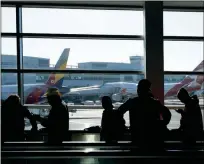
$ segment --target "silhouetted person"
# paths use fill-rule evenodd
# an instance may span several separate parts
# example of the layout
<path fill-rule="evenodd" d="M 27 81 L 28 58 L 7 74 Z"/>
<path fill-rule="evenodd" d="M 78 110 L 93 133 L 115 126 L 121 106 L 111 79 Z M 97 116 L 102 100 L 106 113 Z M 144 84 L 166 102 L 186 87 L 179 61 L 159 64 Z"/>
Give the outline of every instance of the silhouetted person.
<path fill-rule="evenodd" d="M 2 107 L 2 130 L 2 138 L 3 142 L 6 141 L 21 141 L 25 140 L 24 132 L 25 124 L 24 118 L 28 118 L 29 119 L 32 126 L 32 131 L 37 131 L 37 124 L 35 120 L 32 115 L 27 108 L 20 103 L 20 99 L 19 96 L 15 95 L 11 95 L 3 102 Z"/>
<path fill-rule="evenodd" d="M 123 104 L 120 106 L 118 110 L 123 114 L 128 111 L 129 111 L 130 125 L 131 136 L 133 144 L 137 145 L 141 148 L 145 150 L 150 149 L 160 149 L 163 143 L 165 131 L 167 130 L 167 125 L 170 121 L 171 117 L 171 115 L 170 111 L 157 100 L 152 97 L 154 97 L 150 90 L 151 84 L 150 80 L 144 79 L 138 83 L 137 91 L 138 95 L 139 96 L 128 100 Z"/>
<path fill-rule="evenodd" d="M 49 114 L 47 118 L 36 117 L 36 118 L 43 126 L 47 128 L 48 136 L 48 143 L 51 144 L 59 144 L 63 142 L 68 136 L 69 126 L 69 117 L 68 108 L 62 101 L 58 89 L 54 88 L 49 88 L 47 92 L 44 96 L 46 96 L 49 104 L 51 105 L 51 109 Z"/>
<path fill-rule="evenodd" d="M 180 127 L 179 129 L 183 135 L 183 139 L 185 143 L 187 143 L 191 144 L 195 143 L 196 139 L 202 135 L 203 129 L 203 125 L 201 109 L 199 105 L 199 101 L 197 97 L 197 96 L 193 95 L 195 96 L 190 97 L 187 91 L 183 88 L 181 88 L 177 96 L 180 101 L 185 104 L 185 106 L 184 110 L 180 109 L 177 110 L 177 112 L 181 114 Z"/>
<path fill-rule="evenodd" d="M 125 129 L 125 120 L 124 120 L 122 115 L 117 111 L 119 110 L 114 110 L 113 107 L 111 98 L 107 96 L 103 96 L 105 97 L 102 97 L 102 106 L 104 109 L 102 116 L 101 127 L 101 138 L 107 142 L 117 141 L 121 139 L 123 136 Z"/>

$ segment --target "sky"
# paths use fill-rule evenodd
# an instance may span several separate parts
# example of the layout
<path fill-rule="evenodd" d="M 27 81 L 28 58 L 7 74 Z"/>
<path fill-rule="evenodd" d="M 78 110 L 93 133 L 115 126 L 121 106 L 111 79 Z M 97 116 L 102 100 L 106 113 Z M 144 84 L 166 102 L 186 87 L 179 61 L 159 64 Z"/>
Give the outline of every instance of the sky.
<path fill-rule="evenodd" d="M 144 35 L 144 16 L 142 11 L 100 10 L 63 9 L 49 9 L 23 8 L 23 32 L 30 33 L 45 33 L 90 34 L 104 34 L 135 35 Z M 28 56 L 50 58 L 50 64 L 55 64 L 64 48 L 71 48 L 68 61 L 68 65 L 76 65 L 81 62 L 92 62 L 96 61 L 101 62 L 114 62 L 129 63 L 129 56 L 137 55 L 142 56 L 144 55 L 144 45 L 142 40 L 98 40 L 76 39 L 51 39 L 23 38 L 23 55 Z M 203 42 L 183 41 L 164 41 L 164 67 L 166 71 L 192 71 L 203 59 Z M 203 13 L 187 12 L 164 12 L 164 35 L 169 36 L 203 36 L 203 28 L 204 21 Z M 15 8 L 2 8 L 2 32 L 15 32 Z M 16 55 L 16 40 L 12 38 L 2 38 L 2 54 L 11 54 Z"/>

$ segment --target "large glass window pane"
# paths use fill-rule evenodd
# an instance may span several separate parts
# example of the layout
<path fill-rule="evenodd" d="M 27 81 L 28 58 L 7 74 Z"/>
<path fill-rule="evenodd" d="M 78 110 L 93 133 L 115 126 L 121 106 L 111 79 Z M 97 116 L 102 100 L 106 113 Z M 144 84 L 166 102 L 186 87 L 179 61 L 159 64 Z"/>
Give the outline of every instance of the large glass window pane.
<path fill-rule="evenodd" d="M 2 23 L 1 21 L 2 24 L 1 29 L 2 27 L 2 32 L 16 32 L 16 9 L 12 7 L 1 7 L 1 12 L 2 14 L 1 19 Z"/>
<path fill-rule="evenodd" d="M 136 11 L 114 10 L 101 10 L 79 9 L 62 9 L 28 8 L 23 8 L 23 32 L 40 33 L 46 33 L 81 34 L 109 34 L 114 35 L 112 34 L 129 35 L 143 35 L 143 11 Z"/>
<path fill-rule="evenodd" d="M 18 93 L 17 80 L 17 74 L 15 73 L 1 73 L 1 99 L 4 100 L 10 95 L 12 94 L 16 94 Z"/>
<path fill-rule="evenodd" d="M 197 95 L 199 100 L 199 104 L 200 104 L 202 111 L 202 115 L 204 112 L 204 75 L 165 75 L 164 78 L 165 79 L 164 88 L 165 94 L 164 92 L 165 100 L 165 105 L 170 107 L 172 115 L 172 118 L 170 124 L 168 125 L 170 129 L 172 129 L 179 128 L 181 116 L 173 109 L 175 109 L 182 108 L 178 106 L 180 105 L 184 105 L 178 100 L 177 95 L 178 91 L 183 87 L 184 88 L 187 90 L 190 96 Z"/>
<path fill-rule="evenodd" d="M 23 55 L 28 57 L 27 62 L 24 58 L 24 68 L 43 69 L 43 68 L 50 69 L 65 69 L 66 64 L 67 65 L 66 69 L 71 69 L 108 70 L 134 70 L 143 71 L 143 56 L 144 52 L 143 45 L 143 41 L 129 40 L 102 40 L 68 39 L 37 39 L 23 38 Z"/>
<path fill-rule="evenodd" d="M 203 36 L 204 34 L 204 19 L 203 12 L 173 12 L 165 11 L 164 14 L 164 35 L 167 36 Z"/>
<path fill-rule="evenodd" d="M 101 97 L 105 95 L 112 97 L 113 101 L 118 102 L 123 102 L 128 98 L 136 95 L 136 89 L 138 81 L 145 77 L 144 75 L 136 74 L 137 75 L 127 74 L 73 74 L 51 73 L 50 74 L 46 73 L 25 73 L 23 77 L 24 85 L 24 98 L 26 104 L 34 104 L 38 103 L 42 104 L 47 103 L 42 97 L 49 87 L 55 87 L 59 88 L 65 102 L 69 103 L 82 104 L 87 103 L 84 101 L 94 101 L 93 102 L 100 100 Z M 30 93 L 35 92 L 35 95 Z M 118 95 L 112 95 L 116 93 Z M 98 103 L 100 102 L 95 102 Z"/>
<path fill-rule="evenodd" d="M 183 41 L 165 41 L 164 44 L 164 70 L 167 71 L 195 71 L 200 72 L 204 71 L 204 69 L 201 65 L 198 69 L 196 69 L 201 63 L 204 59 L 204 53 L 203 46 L 204 46 L 203 42 Z"/>
<path fill-rule="evenodd" d="M 14 69 L 17 68 L 17 58 L 16 53 L 17 55 L 16 44 L 16 38 L 1 38 L 1 49 L 2 47 L 1 56 L 1 68 L 7 69 L 10 68 Z"/>
<path fill-rule="evenodd" d="M 112 101 L 116 108 L 129 98 L 136 95 L 136 90 L 137 84 L 140 79 L 144 78 L 143 74 L 139 75 L 135 74 L 87 74 L 63 74 L 55 73 L 57 74 L 35 73 L 27 73 L 23 75 L 24 79 L 24 96 L 25 104 L 47 104 L 47 100 L 43 96 L 49 87 L 55 87 L 59 88 L 63 101 L 73 107 L 69 107 L 70 111 L 69 113 L 70 117 L 70 129 L 75 130 L 82 130 L 87 127 L 100 125 L 101 121 L 102 112 L 103 110 L 101 106 L 101 97 L 106 95 L 111 97 Z M 49 110 L 43 108 L 39 109 L 35 108 L 29 108 L 32 112 L 44 116 L 48 115 Z M 128 112 L 125 114 L 126 124 L 129 125 L 129 118 Z M 52 79 L 56 79 L 54 83 L 51 83 Z M 83 107 L 83 105 L 89 105 L 89 107 Z M 33 79 L 31 84 L 31 79 Z"/>

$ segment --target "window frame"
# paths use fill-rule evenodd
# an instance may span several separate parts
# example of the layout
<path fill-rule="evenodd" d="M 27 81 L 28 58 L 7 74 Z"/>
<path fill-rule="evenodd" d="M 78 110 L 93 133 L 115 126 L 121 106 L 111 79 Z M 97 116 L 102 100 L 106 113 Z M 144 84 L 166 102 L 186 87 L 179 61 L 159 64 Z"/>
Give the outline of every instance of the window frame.
<path fill-rule="evenodd" d="M 22 69 L 22 60 L 23 54 L 22 49 L 23 47 L 22 38 L 26 37 L 27 38 L 60 38 L 67 39 L 71 38 L 78 39 L 112 39 L 139 40 L 144 40 L 144 37 L 140 35 L 104 35 L 90 34 L 92 35 L 86 34 L 61 34 L 29 33 L 22 33 L 22 7 L 39 8 L 53 8 L 74 9 L 72 8 L 79 9 L 96 9 L 101 10 L 99 9 L 114 10 L 136 10 L 143 11 L 143 5 L 111 5 L 91 4 L 87 4 L 79 3 L 81 4 L 64 3 L 50 2 L 46 3 L 38 2 L 12 2 L 2 1 L 2 7 L 16 7 L 16 33 L 1 33 L 2 37 L 16 37 L 17 42 L 17 69 L 0 69 L 4 73 L 17 73 L 18 77 L 17 79 L 18 83 L 18 93 L 23 97 L 21 81 L 23 81 L 22 76 L 23 73 L 49 73 L 51 70 L 42 70 Z M 123 71 L 101 70 L 55 70 L 56 73 L 89 73 L 124 74 L 144 74 L 144 72 L 138 71 Z M 163 41 L 204 41 L 204 36 L 163 36 Z M 167 6 L 163 5 L 163 11 L 167 11 L 194 12 L 204 12 L 204 7 L 189 7 Z M 178 75 L 183 74 L 190 75 L 199 74 L 203 75 L 203 72 L 178 71 L 177 71 L 164 71 L 164 74 Z"/>
<path fill-rule="evenodd" d="M 1 1 L 2 7 L 16 7 L 16 32 L 12 33 L 4 32 L 6 33 L 1 33 L 2 37 L 12 37 L 16 38 L 17 48 L 17 69 L 1 69 L 2 73 L 17 73 L 17 77 L 18 93 L 21 97 L 22 104 L 24 103 L 23 82 L 23 77 L 24 73 L 50 73 L 50 70 L 42 70 L 22 69 L 23 57 L 23 47 L 22 38 L 26 37 L 29 38 L 63 38 L 86 39 L 109 39 L 142 40 L 144 41 L 144 37 L 141 35 L 98 35 L 94 34 L 90 35 L 82 34 L 51 34 L 39 33 L 41 34 L 35 33 L 22 33 L 22 7 L 39 8 L 53 8 L 74 9 L 72 8 L 81 9 L 95 9 L 102 10 L 100 9 L 113 10 L 135 10 L 144 11 L 143 5 L 101 5 L 88 4 L 90 5 L 84 4 L 73 4 L 69 3 L 69 4 L 54 2 L 43 3 L 41 2 L 15 2 Z M 136 71 L 123 71 L 101 70 L 56 70 L 53 72 L 60 73 L 67 73 L 71 74 L 80 73 L 88 74 L 92 73 L 117 74 L 140 74 L 144 75 L 144 72 Z M 166 41 L 204 41 L 204 36 L 163 36 L 163 42 Z M 204 7 L 191 7 L 163 6 L 163 11 L 179 11 L 183 12 L 187 11 L 194 12 L 204 12 Z M 163 75 L 203 75 L 203 72 L 178 71 L 164 71 Z"/>
<path fill-rule="evenodd" d="M 61 8 L 70 9 L 74 8 L 81 9 L 87 8 L 85 9 L 96 9 L 101 10 L 99 9 L 114 10 L 142 10 L 144 9 L 140 6 L 136 6 L 132 7 L 128 6 L 117 6 L 107 5 L 103 6 L 99 5 L 82 5 L 84 4 L 76 5 L 68 4 L 48 3 L 44 3 L 10 2 L 2 2 L 2 7 L 8 7 L 8 6 L 17 8 L 16 9 L 16 31 L 15 33 L 11 33 L 5 32 L 6 33 L 1 33 L 2 37 L 16 37 L 17 49 L 17 68 L 15 69 L 1 69 L 2 72 L 9 73 L 17 73 L 17 77 L 18 93 L 22 98 L 21 101 L 24 102 L 24 95 L 23 91 L 24 89 L 22 84 L 23 80 L 23 74 L 26 73 L 50 73 L 49 69 L 38 70 L 28 69 L 23 69 L 22 65 L 23 63 L 23 38 L 46 38 L 69 39 L 97 39 L 102 40 L 100 39 L 109 40 L 143 40 L 143 36 L 141 35 L 126 35 L 94 34 L 70 34 L 38 33 L 23 33 L 22 28 L 22 11 L 23 7 L 38 8 Z M 59 73 L 88 73 L 86 74 L 93 73 L 118 74 L 145 74 L 141 71 L 126 71 L 121 70 L 117 71 L 109 70 L 56 70 L 52 72 Z"/>

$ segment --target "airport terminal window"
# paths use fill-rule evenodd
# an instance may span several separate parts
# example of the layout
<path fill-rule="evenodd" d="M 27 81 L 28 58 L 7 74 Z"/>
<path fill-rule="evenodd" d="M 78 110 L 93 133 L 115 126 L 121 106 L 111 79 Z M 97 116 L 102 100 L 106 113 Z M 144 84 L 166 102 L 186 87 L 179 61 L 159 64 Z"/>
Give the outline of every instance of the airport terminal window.
<path fill-rule="evenodd" d="M 16 94 L 18 93 L 17 80 L 17 74 L 15 73 L 1 73 L 1 99 L 5 100 L 8 96 L 12 94 Z"/>
<path fill-rule="evenodd" d="M 112 76 L 117 77 L 117 75 L 119 80 L 111 83 L 111 80 L 105 81 L 108 82 L 104 84 L 104 80 L 83 80 L 65 79 L 62 81 L 63 77 L 68 75 L 72 76 L 72 74 L 54 74 L 28 73 L 24 73 L 23 79 L 24 81 L 24 98 L 25 104 L 37 104 L 35 103 L 47 104 L 47 100 L 43 96 L 49 87 L 46 86 L 58 87 L 62 95 L 63 101 L 69 104 L 78 106 L 83 105 L 101 105 L 101 97 L 107 95 L 111 97 L 114 105 L 119 106 L 123 102 L 127 100 L 127 98 L 132 97 L 136 95 L 136 89 L 137 85 L 134 83 L 138 83 L 140 75 L 131 74 L 127 77 L 133 77 L 131 82 L 124 77 L 128 76 L 125 74 L 102 74 L 103 77 L 110 80 Z M 85 128 L 92 126 L 100 125 L 102 113 L 103 109 L 90 109 L 79 107 L 73 108 L 75 109 L 70 108 L 70 118 L 71 120 L 70 125 L 70 129 L 75 130 L 82 130 Z M 33 113 L 44 115 L 48 114 L 47 110 L 41 109 L 30 109 Z M 129 116 L 127 112 L 125 115 L 126 123 L 129 126 Z M 99 74 L 85 74 L 84 72 L 83 76 L 99 76 Z M 26 128 L 28 129 L 30 128 L 30 124 L 26 124 Z M 56 83 L 52 84 L 52 80 L 54 77 Z M 41 81 L 37 81 L 40 77 Z M 128 82 L 125 84 L 120 82 Z M 75 73 L 74 76 L 78 76 Z M 128 89 L 124 89 L 125 86 Z M 80 122 L 78 121 L 80 117 Z"/>
<path fill-rule="evenodd" d="M 144 51 L 143 39 L 139 40 L 128 39 L 124 40 L 115 39 L 105 39 L 106 35 L 126 35 L 127 39 L 129 35 L 143 35 L 143 11 L 118 10 L 74 9 L 40 8 L 34 8 L 22 8 L 23 33 L 40 33 L 42 38 L 29 38 L 23 37 L 23 66 L 22 73 L 26 69 L 50 69 L 53 73 L 24 73 L 22 80 L 24 91 L 24 100 L 25 104 L 37 104 L 35 103 L 47 104 L 46 99 L 42 97 L 49 87 L 58 87 L 63 96 L 62 99 L 67 103 L 76 105 L 101 105 L 100 100 L 101 96 L 108 95 L 112 98 L 114 105 L 119 105 L 130 97 L 136 96 L 136 90 L 138 81 L 145 77 L 140 74 L 121 74 L 120 71 L 144 71 L 141 65 L 143 61 Z M 194 68 L 203 61 L 203 42 L 193 41 L 164 41 L 164 67 L 165 71 L 193 71 Z M 179 12 L 169 12 L 164 11 L 164 36 L 203 36 L 203 13 Z M 102 109 L 83 109 L 79 106 L 74 110 L 70 109 L 70 130 L 80 130 L 92 126 L 100 125 L 101 121 Z M 2 56 L 15 55 L 8 61 L 3 62 L 2 68 L 16 68 L 16 43 L 16 38 L 2 38 Z M 174 103 L 175 95 L 172 96 L 171 87 L 176 85 L 186 77 L 186 75 L 165 75 L 165 94 L 170 90 L 165 98 L 165 104 Z M 43 38 L 43 33 L 56 34 L 100 34 L 104 35 L 104 39 L 81 39 L 49 38 Z M 3 84 L 8 86 L 1 92 L 7 96 L 11 92 L 17 92 L 17 81 L 17 74 L 2 73 Z M 3 32 L 16 32 L 15 13 L 15 8 L 4 8 L 3 17 L 7 14 L 6 10 L 11 10 L 10 15 L 3 19 Z M 55 73 L 54 69 L 79 69 L 94 70 L 93 66 L 102 71 L 111 70 L 118 71 L 118 74 L 107 74 L 103 73 L 99 74 L 83 73 L 85 74 L 69 73 L 65 74 L 59 73 Z M 189 76 L 195 80 L 184 87 L 198 87 L 204 76 Z M 179 126 L 179 118 L 172 109 L 173 120 L 169 125 L 170 130 L 171 129 Z M 200 90 L 192 90 L 192 94 L 199 94 L 199 98 L 203 96 L 203 83 Z M 48 114 L 46 110 L 34 109 L 32 112 L 44 115 Z M 129 124 L 128 113 L 126 113 L 125 118 L 128 126 Z M 103 62 L 99 67 L 96 63 Z M 26 124 L 26 129 L 29 129 L 29 124 Z M 10 22 L 14 22 L 12 27 Z M 14 59 L 15 64 L 11 64 Z M 128 82 L 126 84 L 120 82 Z M 200 68 L 199 71 L 204 71 Z"/>
<path fill-rule="evenodd" d="M 17 55 L 16 48 L 16 38 L 1 38 L 1 49 L 2 47 L 1 56 L 1 68 L 8 69 L 12 68 L 13 69 L 17 68 L 17 58 L 16 53 Z"/>
<path fill-rule="evenodd" d="M 1 14 L 2 12 L 1 20 L 2 21 L 1 24 L 2 22 L 1 26 L 2 24 L 1 28 L 1 32 L 16 32 L 16 9 L 13 7 L 1 7 Z"/>
<path fill-rule="evenodd" d="M 197 95 L 199 100 L 199 104 L 200 104 L 202 110 L 202 114 L 204 114 L 204 107 L 203 109 L 204 101 L 204 75 L 171 75 L 171 77 L 175 77 L 173 78 L 177 80 L 173 82 L 165 82 L 164 85 L 164 101 L 165 105 L 181 105 L 182 103 L 178 100 L 177 95 L 178 92 L 181 87 L 185 88 L 188 92 L 190 96 Z M 172 110 L 171 109 L 172 117 L 170 124 L 167 126 L 171 129 L 174 129 L 179 127 L 180 123 L 180 116 L 176 111 Z M 170 77 L 170 75 L 165 75 L 164 77 L 165 79 Z"/>
<path fill-rule="evenodd" d="M 73 9 L 39 8 L 22 8 L 23 16 L 23 32 L 28 33 L 46 33 L 79 34 L 100 34 L 121 35 L 143 35 L 143 11 L 115 10 L 106 10 L 84 9 Z"/>
<path fill-rule="evenodd" d="M 164 36 L 203 36 L 204 34 L 204 13 L 202 12 L 186 12 L 178 11 L 180 12 L 168 11 L 164 11 Z"/>
<path fill-rule="evenodd" d="M 141 56 L 141 58 L 137 60 L 142 60 L 142 56 L 144 55 L 143 40 L 98 40 L 90 39 L 92 40 L 80 39 L 55 39 L 23 38 L 23 56 L 39 57 L 43 57 L 49 59 L 50 59 L 50 64 L 55 65 L 60 57 L 60 62 L 61 66 L 65 63 L 67 66 L 68 69 L 71 66 L 75 66 L 75 68 L 82 69 L 78 63 L 85 63 L 89 65 L 89 69 L 92 70 L 92 64 L 96 62 L 96 63 L 101 62 L 108 62 L 106 63 L 113 62 L 118 63 L 120 66 L 112 64 L 108 65 L 111 67 L 107 67 L 106 70 L 128 70 L 132 71 L 133 70 L 137 71 L 135 66 L 130 64 L 130 56 L 137 55 Z M 56 69 L 65 69 L 58 65 Z M 42 67 L 33 67 L 33 69 L 42 69 Z M 23 68 L 28 68 L 25 64 Z M 31 62 L 28 66 L 31 67 Z M 67 58 L 68 59 L 67 64 L 66 63 Z M 105 68 L 101 68 L 102 71 Z M 125 63 L 123 67 L 123 63 Z M 140 71 L 142 70 L 137 70 Z"/>
<path fill-rule="evenodd" d="M 171 71 L 176 72 L 181 71 L 200 72 L 204 72 L 204 55 L 203 57 L 204 51 L 204 41 L 194 41 L 184 40 L 182 41 L 164 41 L 164 71 Z M 194 37 L 199 36 L 203 36 L 204 34 L 203 28 L 204 28 L 204 12 L 187 12 L 181 11 L 177 12 L 173 11 L 164 11 L 164 36 L 190 36 Z M 203 107 L 204 103 L 204 93 L 203 89 L 204 81 L 204 75 L 168 75 L 164 74 L 164 105 L 179 105 L 181 104 L 178 100 L 177 96 L 176 96 L 180 88 L 182 87 L 186 88 L 190 95 L 197 95 L 199 99 L 199 102 L 202 108 L 202 113 L 204 116 L 204 111 Z M 171 111 L 172 115 L 172 119 L 168 126 L 169 129 L 174 129 L 179 128 L 181 116 L 176 111 L 172 109 Z"/>
<path fill-rule="evenodd" d="M 202 41 L 198 42 L 194 41 L 164 41 L 164 70 L 167 71 L 194 71 L 194 70 L 204 59 L 204 55 L 203 57 L 204 51 L 204 44 Z M 199 70 L 201 72 L 203 72 L 204 70 L 202 66 Z"/>
<path fill-rule="evenodd" d="M 43 97 L 44 94 L 47 90 L 49 85 L 51 87 L 56 87 L 60 89 L 60 91 L 63 96 L 64 101 L 80 105 L 86 105 L 86 101 L 92 101 L 93 105 L 99 100 L 100 102 L 101 96 L 107 95 L 113 98 L 113 102 L 121 102 L 125 101 L 128 97 L 135 96 L 136 92 L 136 87 L 135 83 L 138 83 L 140 75 L 128 75 L 128 78 L 128 79 L 125 78 L 127 75 L 123 74 L 106 74 L 100 75 L 104 78 L 98 79 L 82 80 L 74 79 L 70 78 L 70 79 L 63 78 L 67 76 L 72 76 L 72 74 L 49 73 L 45 74 L 39 73 L 24 73 L 23 76 L 24 92 L 24 96 L 25 104 L 34 104 L 38 103 L 42 101 L 44 104 L 45 100 Z M 98 76 L 101 74 L 88 74 L 87 72 L 86 76 Z M 118 77 L 115 81 L 111 80 L 111 76 Z M 129 91 L 130 89 L 130 93 L 126 93 L 127 90 L 124 89 L 125 86 Z M 105 84 L 104 79 L 107 79 Z M 120 82 L 126 82 L 127 84 L 122 83 Z M 129 79 L 131 76 L 131 80 Z M 75 98 L 77 99 L 75 102 Z M 131 93 L 134 92 L 135 94 Z"/>

